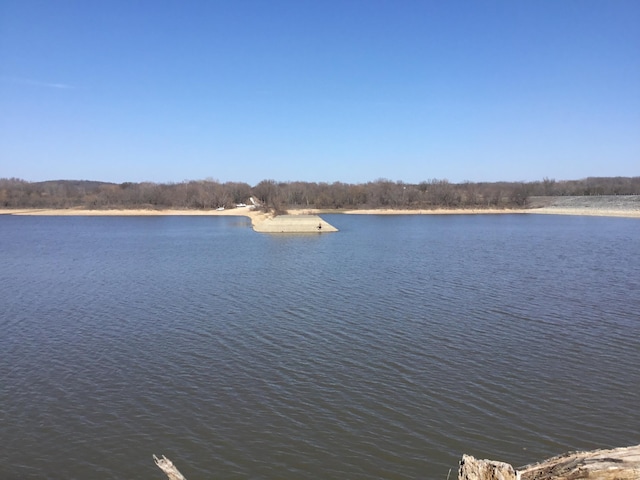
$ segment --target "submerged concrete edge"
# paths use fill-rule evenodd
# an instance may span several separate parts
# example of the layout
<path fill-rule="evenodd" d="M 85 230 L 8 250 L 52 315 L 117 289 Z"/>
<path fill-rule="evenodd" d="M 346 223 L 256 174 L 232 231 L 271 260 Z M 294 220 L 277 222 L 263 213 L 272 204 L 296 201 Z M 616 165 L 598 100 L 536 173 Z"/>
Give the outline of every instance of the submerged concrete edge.
<path fill-rule="evenodd" d="M 337 232 L 337 228 L 327 222 L 318 215 L 279 215 L 279 216 L 268 218 L 253 223 L 253 230 L 260 233 L 287 233 L 291 234 L 306 233 L 317 233 L 315 234 Z"/>

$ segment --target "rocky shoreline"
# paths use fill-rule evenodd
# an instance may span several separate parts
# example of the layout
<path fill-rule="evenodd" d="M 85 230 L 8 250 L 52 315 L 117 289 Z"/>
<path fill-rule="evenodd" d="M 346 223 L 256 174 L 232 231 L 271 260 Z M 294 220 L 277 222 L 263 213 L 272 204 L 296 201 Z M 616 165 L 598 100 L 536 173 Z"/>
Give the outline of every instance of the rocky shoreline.
<path fill-rule="evenodd" d="M 533 213 L 600 216 L 611 216 L 640 217 L 640 195 L 604 195 L 602 196 L 572 196 L 538 197 L 530 197 L 527 204 L 528 209 Z"/>

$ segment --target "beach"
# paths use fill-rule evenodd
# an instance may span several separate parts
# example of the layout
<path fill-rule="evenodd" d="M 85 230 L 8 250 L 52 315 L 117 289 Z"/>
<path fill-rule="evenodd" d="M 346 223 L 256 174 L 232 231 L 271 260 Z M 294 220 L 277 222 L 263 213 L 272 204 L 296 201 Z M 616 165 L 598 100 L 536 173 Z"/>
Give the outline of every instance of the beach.
<path fill-rule="evenodd" d="M 561 197 L 532 197 L 527 208 L 513 209 L 478 208 L 424 209 L 345 209 L 341 210 L 331 209 L 289 209 L 286 214 L 293 216 L 337 213 L 353 215 L 485 215 L 508 214 L 534 214 L 596 216 L 640 218 L 640 196 L 593 196 L 577 197 L 565 196 Z M 59 209 L 0 209 L 0 215 L 73 216 L 243 216 L 250 218 L 254 228 L 265 221 L 274 218 L 272 214 L 245 207 L 223 210 L 155 209 L 87 209 L 81 208 Z"/>
<path fill-rule="evenodd" d="M 640 210 L 559 208 L 555 207 L 546 207 L 533 209 L 436 209 L 432 210 L 420 209 L 372 209 L 350 210 L 334 210 L 312 209 L 288 210 L 288 215 L 300 216 L 305 215 L 320 215 L 330 213 L 337 213 L 351 215 L 491 215 L 514 214 L 535 214 L 558 215 L 620 217 L 633 218 L 640 218 Z M 244 216 L 250 218 L 254 226 L 274 216 L 263 212 L 234 209 L 222 211 L 204 210 L 189 210 L 167 209 L 158 210 L 144 209 L 115 209 L 101 210 L 79 209 L 0 209 L 0 215 L 61 216 Z"/>
<path fill-rule="evenodd" d="M 0 209 L 0 215 L 35 216 L 244 216 L 250 218 L 253 226 L 262 222 L 268 218 L 272 218 L 272 215 L 259 211 L 248 208 L 241 207 L 232 209 L 218 210 L 173 209 L 88 209 L 80 208 L 58 209 Z"/>
<path fill-rule="evenodd" d="M 287 214 L 296 216 L 307 215 L 317 215 L 337 213 L 351 215 L 488 215 L 521 214 L 569 215 L 580 216 L 594 216 L 640 218 L 640 210 L 611 209 L 542 207 L 533 209 L 388 209 L 329 210 L 323 209 L 294 209 L 288 210 Z M 274 216 L 263 212 L 235 209 L 220 211 L 211 210 L 149 209 L 108 209 L 102 210 L 80 209 L 0 209 L 0 215 L 61 216 L 244 216 L 250 218 L 254 226 Z"/>

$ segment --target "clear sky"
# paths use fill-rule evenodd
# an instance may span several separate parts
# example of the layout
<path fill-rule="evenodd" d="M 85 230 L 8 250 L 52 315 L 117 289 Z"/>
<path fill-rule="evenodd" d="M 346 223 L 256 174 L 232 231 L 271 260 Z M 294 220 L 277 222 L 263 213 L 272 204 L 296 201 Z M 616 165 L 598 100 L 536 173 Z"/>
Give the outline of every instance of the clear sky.
<path fill-rule="evenodd" d="M 519 181 L 577 179 L 589 176 L 640 176 L 640 0 L 601 0 L 461 1 L 401 0 L 201 0 L 0 0 L 0 177 L 16 177 L 31 181 L 54 179 L 173 182 L 210 178 L 256 184 L 261 180 L 363 183 L 381 178 L 414 183 L 435 178 L 459 181 Z"/>

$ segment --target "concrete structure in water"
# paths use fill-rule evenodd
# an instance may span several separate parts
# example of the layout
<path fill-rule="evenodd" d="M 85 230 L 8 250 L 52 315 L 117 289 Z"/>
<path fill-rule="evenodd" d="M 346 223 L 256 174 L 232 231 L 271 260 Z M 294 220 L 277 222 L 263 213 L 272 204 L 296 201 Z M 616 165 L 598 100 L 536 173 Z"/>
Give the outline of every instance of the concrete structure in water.
<path fill-rule="evenodd" d="M 319 215 L 281 215 L 271 218 L 269 218 L 254 225 L 254 231 L 262 233 L 319 233 L 336 232 L 339 230 L 325 221 Z"/>

